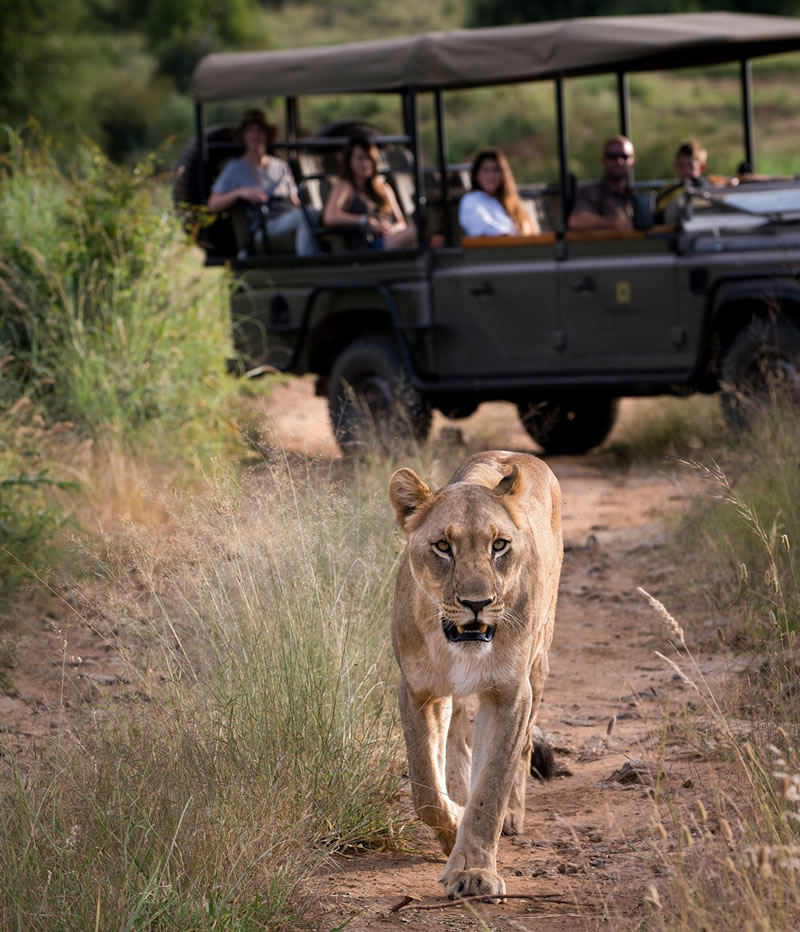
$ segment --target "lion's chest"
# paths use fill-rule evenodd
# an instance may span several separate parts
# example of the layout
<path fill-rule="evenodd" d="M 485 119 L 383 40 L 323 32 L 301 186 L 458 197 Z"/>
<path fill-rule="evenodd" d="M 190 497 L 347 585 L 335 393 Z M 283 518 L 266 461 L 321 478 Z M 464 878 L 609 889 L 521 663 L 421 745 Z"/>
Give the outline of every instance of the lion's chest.
<path fill-rule="evenodd" d="M 404 665 L 404 672 L 411 688 L 415 691 L 438 696 L 466 696 L 496 687 L 507 678 L 503 663 L 499 664 L 494 645 L 487 644 L 452 645 L 441 634 L 426 640 L 425 650 L 414 658 L 414 662 Z"/>
<path fill-rule="evenodd" d="M 463 696 L 474 694 L 494 684 L 494 673 L 491 654 L 492 650 L 491 645 L 470 645 L 466 648 L 449 646 L 450 659 L 449 670 L 449 678 L 452 695 Z"/>

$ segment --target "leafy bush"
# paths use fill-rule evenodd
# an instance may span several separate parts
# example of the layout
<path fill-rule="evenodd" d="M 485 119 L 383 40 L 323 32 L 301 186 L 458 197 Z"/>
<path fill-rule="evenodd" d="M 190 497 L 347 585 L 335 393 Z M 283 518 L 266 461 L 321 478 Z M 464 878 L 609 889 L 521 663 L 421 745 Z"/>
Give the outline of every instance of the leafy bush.
<path fill-rule="evenodd" d="M 5 475 L 0 470 L 0 608 L 18 583 L 34 574 L 46 563 L 51 551 L 48 544 L 55 530 L 62 524 L 64 519 L 56 506 L 45 504 L 41 492 L 55 485 L 65 487 L 64 483 L 57 483 L 45 473 Z"/>
<path fill-rule="evenodd" d="M 782 648 L 786 632 L 800 630 L 800 579 L 795 566 L 795 550 L 800 543 L 800 501 L 797 495 L 797 465 L 800 460 L 800 437 L 794 427 L 795 411 L 777 408 L 763 414 L 751 433 L 741 439 L 740 444 L 725 453 L 725 463 L 691 463 L 712 488 L 713 497 L 698 504 L 686 517 L 678 545 L 686 556 L 686 577 L 721 606 L 729 617 L 728 637 L 750 646 L 757 644 L 760 649 Z"/>
<path fill-rule="evenodd" d="M 206 449 L 226 433 L 222 412 L 224 362 L 230 346 L 224 277 L 198 271 L 199 258 L 184 239 L 172 214 L 159 204 L 166 199 L 154 176 L 152 157 L 133 167 L 117 167 L 94 146 L 86 145 L 81 162 L 68 174 L 59 169 L 46 145 L 26 148 L 17 137 L 0 181 L 0 344 L 14 360 L 4 368 L 5 377 L 43 406 L 51 419 L 72 419 L 92 434 L 110 436 L 122 444 L 166 443 L 178 454 L 197 444 Z M 6 386 L 0 398 L 10 395 Z"/>

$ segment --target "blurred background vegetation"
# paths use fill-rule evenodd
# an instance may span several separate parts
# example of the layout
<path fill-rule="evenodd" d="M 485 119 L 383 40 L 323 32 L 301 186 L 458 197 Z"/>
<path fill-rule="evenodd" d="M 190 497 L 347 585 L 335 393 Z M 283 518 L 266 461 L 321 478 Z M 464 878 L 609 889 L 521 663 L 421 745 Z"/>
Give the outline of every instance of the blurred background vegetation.
<path fill-rule="evenodd" d="M 198 59 L 210 51 L 296 47 L 462 27 L 515 23 L 562 17 L 720 9 L 793 15 L 800 7 L 798 0 L 644 0 L 564 0 L 410 0 L 402 5 L 384 0 L 207 0 L 41 0 L 27 5 L 0 0 L 0 54 L 4 63 L 0 79 L 0 123 L 18 132 L 37 123 L 52 142 L 56 158 L 69 160 L 88 138 L 114 161 L 134 162 L 158 148 L 164 166 L 171 165 L 182 143 L 191 136 L 193 118 L 188 82 Z M 658 178 L 668 171 L 670 159 L 664 157 L 664 139 L 669 134 L 669 145 L 692 130 L 707 137 L 712 153 L 712 171 L 732 171 L 739 156 L 738 126 L 727 111 L 738 105 L 733 69 L 717 69 L 700 76 L 689 74 L 668 91 L 656 75 L 633 80 L 634 127 L 641 131 L 640 166 L 644 173 Z M 519 170 L 533 162 L 525 180 L 545 180 L 554 172 L 551 87 L 529 86 L 450 96 L 451 158 L 460 161 L 486 141 L 511 147 L 512 162 Z M 596 79 L 571 83 L 573 167 L 580 175 L 596 169 L 596 138 L 615 128 L 613 83 Z M 369 116 L 384 124 L 395 118 L 395 103 L 386 99 L 350 101 L 321 98 L 305 111 L 308 132 L 343 114 Z M 772 79 L 776 69 L 787 74 L 788 85 L 781 87 L 757 80 L 756 106 L 770 119 L 787 119 L 797 59 L 785 57 L 766 66 Z M 762 170 L 785 169 L 790 149 L 773 148 L 772 141 L 765 148 Z M 665 103 L 685 106 L 665 124 L 660 118 L 660 107 Z M 223 108 L 211 117 L 233 117 L 238 109 Z M 9 146 L 9 138 L 0 138 L 0 150 Z M 697 104 L 704 105 L 698 124 Z M 651 139 L 654 122 L 660 131 Z"/>

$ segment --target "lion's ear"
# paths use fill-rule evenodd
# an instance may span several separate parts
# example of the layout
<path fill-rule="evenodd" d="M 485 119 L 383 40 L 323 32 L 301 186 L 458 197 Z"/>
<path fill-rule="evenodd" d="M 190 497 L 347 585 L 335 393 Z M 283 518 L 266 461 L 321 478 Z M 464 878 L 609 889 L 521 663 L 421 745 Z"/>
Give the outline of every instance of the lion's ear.
<path fill-rule="evenodd" d="M 398 524 L 405 530 L 408 519 L 416 513 L 433 499 L 433 494 L 430 489 L 411 468 L 401 468 L 392 475 L 389 485 L 389 497 L 397 518 Z"/>
<path fill-rule="evenodd" d="M 518 492 L 521 484 L 520 475 L 520 471 L 518 465 L 514 464 L 510 473 L 502 478 L 492 492 L 499 497 L 507 495 L 513 495 Z"/>

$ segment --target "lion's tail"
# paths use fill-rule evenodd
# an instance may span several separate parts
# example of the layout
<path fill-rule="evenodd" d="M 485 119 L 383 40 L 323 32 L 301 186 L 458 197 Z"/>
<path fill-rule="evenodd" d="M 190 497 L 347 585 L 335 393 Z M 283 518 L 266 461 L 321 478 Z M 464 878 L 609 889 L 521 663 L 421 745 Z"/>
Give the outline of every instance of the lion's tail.
<path fill-rule="evenodd" d="M 532 776 L 542 781 L 553 779 L 556 773 L 556 768 L 553 747 L 538 726 L 533 727 L 533 747 L 531 755 L 530 770 Z"/>

